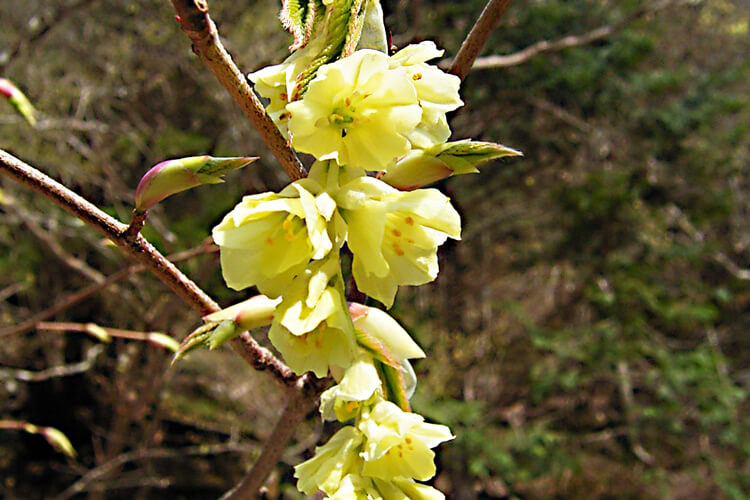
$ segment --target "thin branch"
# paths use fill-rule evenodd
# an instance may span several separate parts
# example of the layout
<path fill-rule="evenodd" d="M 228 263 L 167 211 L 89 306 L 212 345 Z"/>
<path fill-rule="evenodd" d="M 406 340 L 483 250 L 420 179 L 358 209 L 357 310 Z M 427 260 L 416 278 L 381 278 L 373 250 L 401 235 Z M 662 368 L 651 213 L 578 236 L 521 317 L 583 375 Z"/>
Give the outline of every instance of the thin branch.
<path fill-rule="evenodd" d="M 490 0 L 485 7 L 480 16 L 461 46 L 448 72 L 456 75 L 463 80 L 471 69 L 482 48 L 486 43 L 491 33 L 498 24 L 511 2 L 511 0 Z"/>
<path fill-rule="evenodd" d="M 319 388 L 310 394 L 300 391 L 290 393 L 285 409 L 277 422 L 260 455 L 241 481 L 237 485 L 222 496 L 220 500 L 239 500 L 254 499 L 258 497 L 258 492 L 268 476 L 278 463 L 281 455 L 293 437 L 297 427 L 304 419 L 308 413 L 314 409 L 318 395 L 323 390 L 320 383 Z"/>
<path fill-rule="evenodd" d="M 224 444 L 202 445 L 174 449 L 166 448 L 156 448 L 136 450 L 122 454 L 103 464 L 91 470 L 56 497 L 54 500 L 66 500 L 88 489 L 90 484 L 111 471 L 127 463 L 145 460 L 179 458 L 187 456 L 205 456 L 229 453 L 236 453 L 249 454 L 257 451 L 257 446 L 243 445 L 232 443 L 222 443 Z"/>
<path fill-rule="evenodd" d="M 233 98 L 280 163 L 292 181 L 307 176 L 306 170 L 269 116 L 266 113 L 264 107 L 222 44 L 216 27 L 209 15 L 207 0 L 171 0 L 177 14 L 177 18 L 183 32 L 190 38 L 194 52 L 212 72 Z"/>
<path fill-rule="evenodd" d="M 105 333 L 111 337 L 149 342 L 157 341 L 157 345 L 166 348 L 164 344 L 158 342 L 157 335 L 169 336 L 167 334 L 156 332 L 146 332 L 105 327 L 92 323 L 53 322 L 40 322 L 35 328 L 40 331 L 61 332 L 75 332 L 86 333 L 94 337 L 99 333 Z"/>
<path fill-rule="evenodd" d="M 52 367 L 43 370 L 35 371 L 23 369 L 4 368 L 0 368 L 0 380 L 15 380 L 25 382 L 36 382 L 45 381 L 50 379 L 75 375 L 83 373 L 91 369 L 99 356 L 104 352 L 104 346 L 100 345 L 95 345 L 87 351 L 85 359 L 80 362 Z"/>
<path fill-rule="evenodd" d="M 60 7 L 54 14 L 49 21 L 38 27 L 34 33 L 18 40 L 9 50 L 4 56 L 2 61 L 0 61 L 0 74 L 4 72 L 7 67 L 21 52 L 25 48 L 33 45 L 42 39 L 54 28 L 60 25 L 64 18 L 80 9 L 85 8 L 97 0 L 82 0 L 71 5 Z"/>
<path fill-rule="evenodd" d="M 11 199 L 8 204 L 12 207 L 35 238 L 45 245 L 48 250 L 62 263 L 72 270 L 77 272 L 90 281 L 97 283 L 103 282 L 106 278 L 100 272 L 92 268 L 83 260 L 79 259 L 68 253 L 58 241 L 45 229 L 40 225 L 21 207 L 13 200 Z"/>
<path fill-rule="evenodd" d="M 34 330 L 40 322 L 45 321 L 96 294 L 107 287 L 120 281 L 133 274 L 139 273 L 147 270 L 147 266 L 139 265 L 132 265 L 113 274 L 100 283 L 93 284 L 83 289 L 65 296 L 50 307 L 32 316 L 25 321 L 16 325 L 0 329 L 0 338 L 18 335 Z M 174 254 L 168 258 L 173 263 L 190 259 L 199 255 L 219 251 L 216 245 L 204 243 L 198 247 Z"/>
<path fill-rule="evenodd" d="M 587 45 L 609 37 L 623 29 L 635 21 L 645 16 L 662 10 L 675 4 L 675 0 L 666 0 L 655 4 L 648 2 L 641 8 L 627 16 L 619 22 L 603 26 L 579 35 L 570 35 L 554 40 L 541 40 L 522 50 L 509 55 L 495 55 L 477 58 L 472 67 L 472 70 L 509 67 L 521 64 L 536 56 L 546 53 L 559 51 L 569 48 Z"/>
<path fill-rule="evenodd" d="M 127 226 L 108 215 L 83 198 L 34 168 L 4 151 L 0 149 L 0 171 L 49 199 L 65 210 L 101 232 L 126 253 L 145 266 L 187 304 L 202 314 L 206 314 L 220 310 L 219 306 L 201 289 L 160 253 L 144 238 L 139 234 L 133 241 L 126 241 L 123 236 Z M 269 351 L 258 344 L 249 334 L 245 334 L 231 341 L 232 348 L 257 370 L 268 370 L 281 382 L 287 385 L 294 385 L 298 379 L 291 369 Z"/>

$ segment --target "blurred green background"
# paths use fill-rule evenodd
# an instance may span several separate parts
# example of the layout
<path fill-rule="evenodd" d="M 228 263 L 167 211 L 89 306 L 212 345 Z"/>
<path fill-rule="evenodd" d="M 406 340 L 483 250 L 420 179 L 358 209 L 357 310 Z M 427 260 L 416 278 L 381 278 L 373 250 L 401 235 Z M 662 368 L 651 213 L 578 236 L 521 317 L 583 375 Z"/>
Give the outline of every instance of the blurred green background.
<path fill-rule="evenodd" d="M 539 42 L 611 28 L 601 40 L 535 56 L 516 65 L 472 71 L 461 88 L 465 106 L 452 115 L 453 137 L 496 141 L 523 151 L 526 158 L 487 164 L 480 175 L 452 179 L 438 186 L 452 197 L 464 219 L 463 241 L 441 248 L 441 274 L 435 284 L 401 291 L 393 311 L 429 354 L 415 365 L 421 381 L 412 404 L 431 420 L 450 425 L 458 439 L 439 448 L 437 485 L 452 499 L 528 498 L 601 499 L 750 499 L 750 335 L 750 217 L 750 35 L 750 4 L 743 0 L 653 2 L 640 0 L 515 0 L 482 55 L 511 54 Z M 56 452 L 38 435 L 0 429 L 0 497 L 11 499 L 59 498 L 215 499 L 240 479 L 278 416 L 284 397 L 270 376 L 250 370 L 232 351 L 199 352 L 169 369 L 170 353 L 149 343 L 117 339 L 104 347 L 85 333 L 12 329 L 130 264 L 97 233 L 19 185 L 0 177 L 0 418 L 62 429 L 79 452 L 74 460 Z M 285 175 L 226 93 L 191 52 L 169 2 L 153 0 L 3 1 L 0 5 L 0 73 L 23 89 L 41 113 L 37 128 L 30 127 L 0 101 L 0 146 L 50 174 L 120 219 L 128 220 L 138 179 L 152 165 L 167 158 L 207 153 L 217 156 L 260 155 L 262 159 L 218 186 L 202 187 L 167 200 L 152 211 L 144 234 L 167 255 L 200 246 L 212 227 L 243 194 L 282 188 Z M 47 319 L 148 332 L 163 331 L 181 340 L 200 319 L 147 273 L 133 273 Z M 281 61 L 291 40 L 277 21 L 279 2 L 212 0 L 211 12 L 235 61 L 246 72 Z M 432 38 L 452 56 L 483 7 L 483 1 L 393 0 L 385 4 L 395 45 Z M 333 431 L 311 414 L 270 479 L 268 498 L 298 498 L 290 466 L 310 456 L 313 446 Z M 250 295 L 225 289 L 214 253 L 182 261 L 179 266 L 224 306 Z M 59 366 L 78 368 L 63 376 L 41 370 Z M 31 382 L 19 369 L 38 372 Z"/>

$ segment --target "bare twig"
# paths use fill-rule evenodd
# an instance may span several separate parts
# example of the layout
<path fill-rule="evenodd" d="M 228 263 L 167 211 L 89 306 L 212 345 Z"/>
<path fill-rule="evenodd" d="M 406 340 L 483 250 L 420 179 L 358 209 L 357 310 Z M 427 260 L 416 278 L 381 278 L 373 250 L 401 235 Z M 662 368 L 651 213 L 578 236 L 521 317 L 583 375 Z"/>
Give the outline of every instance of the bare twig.
<path fill-rule="evenodd" d="M 0 329 L 0 338 L 22 334 L 34 330 L 38 324 L 81 302 L 91 296 L 133 274 L 139 273 L 147 270 L 147 266 L 139 265 L 132 265 L 113 274 L 100 283 L 93 284 L 83 289 L 65 296 L 50 307 L 32 316 L 25 321 L 16 325 Z M 218 246 L 205 242 L 198 247 L 177 253 L 169 257 L 170 261 L 174 263 L 207 253 L 212 253 L 218 251 Z"/>
<path fill-rule="evenodd" d="M 136 237 L 140 232 L 145 222 L 147 216 L 147 212 L 139 212 L 134 208 L 131 220 L 128 226 L 123 234 L 123 238 L 127 241 L 135 241 Z"/>
<path fill-rule="evenodd" d="M 659 3 L 645 2 L 644 6 L 624 18 L 619 22 L 603 26 L 579 35 L 570 35 L 554 40 L 541 40 L 522 50 L 509 55 L 493 55 L 476 59 L 471 69 L 477 70 L 509 67 L 519 65 L 540 54 L 559 51 L 569 48 L 587 45 L 606 38 L 620 31 L 633 22 L 649 14 L 655 13 L 675 4 L 675 0 L 666 0 Z"/>
<path fill-rule="evenodd" d="M 8 51 L 0 63 L 0 73 L 3 73 L 7 67 L 19 54 L 23 49 L 31 46 L 39 41 L 43 38 L 54 28 L 60 25 L 62 20 L 69 15 L 95 2 L 97 0 L 80 0 L 79 2 L 66 6 L 60 7 L 49 20 L 41 26 L 37 28 L 35 32 L 29 36 L 20 38 Z"/>
<path fill-rule="evenodd" d="M 84 261 L 68 253 L 57 240 L 50 235 L 49 232 L 42 227 L 21 207 L 13 200 L 11 199 L 5 203 L 13 207 L 25 225 L 34 236 L 38 240 L 45 245 L 48 250 L 62 263 L 72 270 L 77 272 L 89 280 L 95 283 L 102 283 L 106 278 L 98 271 L 92 268 Z"/>
<path fill-rule="evenodd" d="M 41 322 L 36 325 L 36 329 L 41 331 L 60 332 L 80 332 L 95 336 L 100 333 L 105 333 L 111 337 L 150 342 L 154 342 L 161 347 L 168 348 L 162 343 L 158 342 L 157 335 L 168 336 L 167 334 L 156 332 L 145 332 L 105 327 L 96 324 L 90 323 L 52 322 Z"/>
<path fill-rule="evenodd" d="M 65 210 L 101 232 L 125 252 L 144 265 L 188 305 L 203 314 L 218 311 L 219 307 L 209 296 L 152 246 L 146 239 L 139 235 L 130 243 L 122 237 L 127 227 L 86 200 L 34 168 L 0 149 L 0 172 L 6 174 L 49 199 Z M 285 364 L 246 333 L 230 342 L 234 350 L 256 369 L 269 371 L 281 382 L 287 385 L 294 385 L 299 378 Z"/>
<path fill-rule="evenodd" d="M 634 455 L 645 464 L 652 466 L 655 464 L 655 459 L 643 446 L 638 438 L 634 413 L 635 403 L 631 378 L 629 368 L 625 361 L 620 361 L 617 365 L 619 380 L 619 386 L 627 427 L 627 434 L 631 449 Z"/>
<path fill-rule="evenodd" d="M 33 330 L 39 322 L 46 320 L 65 310 L 70 308 L 107 287 L 125 278 L 134 272 L 139 266 L 131 266 L 115 273 L 100 283 L 96 283 L 76 292 L 67 295 L 47 309 L 35 314 L 21 323 L 0 329 L 0 338 L 11 336 L 19 335 Z"/>
<path fill-rule="evenodd" d="M 194 51 L 230 94 L 258 132 L 291 179 L 296 180 L 306 176 L 306 170 L 269 116 L 247 81 L 221 43 L 217 29 L 209 15 L 207 0 L 171 0 L 176 12 L 182 31 L 190 38 Z"/>
<path fill-rule="evenodd" d="M 94 345 L 87 352 L 84 360 L 75 363 L 52 367 L 43 370 L 35 371 L 22 369 L 0 368 L 0 380 L 16 380 L 24 382 L 36 382 L 45 381 L 54 378 L 64 377 L 83 373 L 91 369 L 99 356 L 104 352 L 104 346 L 100 345 Z"/>
<path fill-rule="evenodd" d="M 683 231 L 697 242 L 701 242 L 705 245 L 708 240 L 706 234 L 698 230 L 692 223 L 687 215 L 676 205 L 672 204 L 668 209 L 668 214 L 678 225 Z M 742 268 L 733 261 L 724 253 L 719 251 L 713 254 L 713 260 L 724 268 L 728 272 L 737 279 L 744 281 L 750 281 L 750 269 L 746 269 Z"/>
<path fill-rule="evenodd" d="M 127 463 L 145 460 L 179 458 L 187 456 L 205 456 L 232 453 L 250 454 L 257 451 L 257 446 L 231 443 L 192 446 L 172 449 L 168 448 L 161 448 L 141 449 L 124 453 L 101 465 L 91 470 L 56 497 L 54 500 L 66 500 L 81 492 L 89 490 L 89 486 L 92 482 Z"/>
<path fill-rule="evenodd" d="M 241 481 L 237 485 L 222 496 L 220 500 L 239 500 L 254 499 L 258 497 L 258 492 L 268 475 L 276 466 L 282 453 L 292 438 L 298 425 L 315 406 L 316 400 L 322 387 L 310 394 L 301 391 L 291 392 L 284 411 L 277 422 L 260 455 Z"/>
<path fill-rule="evenodd" d="M 471 69 L 482 48 L 506 11 L 512 0 L 490 0 L 485 7 L 480 16 L 461 46 L 449 70 L 449 72 L 458 76 L 463 80 Z"/>

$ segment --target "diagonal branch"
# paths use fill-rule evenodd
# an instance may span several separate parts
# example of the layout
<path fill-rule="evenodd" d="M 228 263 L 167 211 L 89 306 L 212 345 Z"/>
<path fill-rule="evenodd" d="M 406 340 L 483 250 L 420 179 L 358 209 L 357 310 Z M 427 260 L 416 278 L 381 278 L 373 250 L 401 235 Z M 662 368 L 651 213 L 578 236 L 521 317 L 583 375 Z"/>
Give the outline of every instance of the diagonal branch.
<path fill-rule="evenodd" d="M 675 4 L 675 0 L 666 0 L 656 3 L 646 2 L 644 6 L 624 18 L 619 22 L 603 26 L 579 35 L 570 35 L 554 40 L 541 40 L 520 51 L 506 55 L 493 55 L 476 59 L 471 69 L 478 70 L 509 67 L 522 64 L 534 57 L 546 53 L 559 51 L 569 48 L 587 45 L 609 37 L 623 29 L 635 21 L 645 16 L 665 9 Z"/>
<path fill-rule="evenodd" d="M 280 163 L 292 181 L 305 177 L 307 174 L 305 169 L 274 123 L 266 113 L 263 106 L 221 42 L 216 26 L 209 16 L 207 0 L 171 0 L 176 12 L 182 31 L 190 38 L 194 52 L 212 72 L 233 98 Z"/>
<path fill-rule="evenodd" d="M 70 308 L 92 296 L 111 285 L 116 283 L 133 274 L 145 271 L 146 267 L 140 264 L 129 266 L 114 273 L 102 281 L 66 295 L 48 308 L 35 314 L 24 321 L 16 325 L 0 328 L 0 339 L 4 337 L 18 335 L 34 330 L 38 324 Z M 199 255 L 218 251 L 218 247 L 212 244 L 203 244 L 197 247 L 169 256 L 169 260 L 174 263 L 192 258 Z M 0 301 L 4 300 L 3 296 L 9 292 L 0 295 Z"/>
<path fill-rule="evenodd" d="M 474 62 L 483 47 L 487 41 L 491 33 L 495 28 L 511 3 L 511 0 L 490 0 L 485 7 L 480 16 L 462 44 L 448 72 L 456 75 L 463 80 L 471 69 Z"/>
<path fill-rule="evenodd" d="M 7 175 L 49 199 L 65 210 L 104 234 L 128 255 L 134 258 L 146 267 L 188 305 L 203 314 L 219 310 L 218 305 L 201 289 L 160 253 L 141 235 L 128 241 L 124 237 L 127 226 L 108 215 L 83 198 L 34 168 L 4 151 L 0 149 L 0 172 Z M 299 378 L 288 367 L 268 350 L 262 347 L 247 332 L 230 342 L 234 350 L 256 369 L 269 371 L 281 382 L 290 386 L 295 384 Z"/>

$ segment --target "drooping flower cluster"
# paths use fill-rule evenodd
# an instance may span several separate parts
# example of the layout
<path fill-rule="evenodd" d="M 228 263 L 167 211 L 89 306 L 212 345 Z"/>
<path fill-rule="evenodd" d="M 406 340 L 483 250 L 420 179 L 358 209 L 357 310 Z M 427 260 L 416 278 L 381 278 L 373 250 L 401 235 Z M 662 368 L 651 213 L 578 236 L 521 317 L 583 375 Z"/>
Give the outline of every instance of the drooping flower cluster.
<path fill-rule="evenodd" d="M 351 253 L 351 276 L 358 290 L 391 308 L 399 286 L 426 284 L 438 275 L 437 248 L 449 238 L 460 239 L 460 217 L 448 198 L 436 189 L 423 189 L 424 185 L 450 175 L 473 172 L 479 162 L 518 153 L 498 145 L 468 141 L 446 143 L 451 134 L 445 114 L 460 107 L 459 79 L 427 63 L 443 54 L 431 41 L 410 46 L 390 56 L 386 55 L 382 13 L 378 0 L 311 0 L 305 3 L 285 1 L 282 18 L 295 36 L 294 53 L 282 63 L 248 75 L 260 95 L 268 100 L 267 112 L 297 150 L 317 157 L 307 178 L 295 181 L 278 193 L 247 195 L 213 230 L 213 238 L 221 250 L 221 269 L 228 287 L 239 290 L 255 286 L 263 295 L 206 317 L 206 324 L 188 337 L 179 356 L 199 346 L 216 347 L 246 329 L 270 324 L 269 339 L 295 373 L 314 372 L 318 377 L 333 376 L 337 384 L 321 394 L 321 417 L 346 424 L 309 460 L 295 467 L 299 490 L 309 495 L 321 490 L 329 499 L 442 499 L 442 493 L 420 482 L 436 474 L 433 447 L 454 437 L 446 426 L 425 423 L 423 417 L 411 412 L 409 401 L 417 382 L 409 360 L 426 356 L 405 330 L 383 310 L 347 302 L 341 251 L 345 244 Z"/>

